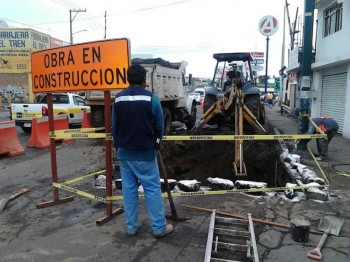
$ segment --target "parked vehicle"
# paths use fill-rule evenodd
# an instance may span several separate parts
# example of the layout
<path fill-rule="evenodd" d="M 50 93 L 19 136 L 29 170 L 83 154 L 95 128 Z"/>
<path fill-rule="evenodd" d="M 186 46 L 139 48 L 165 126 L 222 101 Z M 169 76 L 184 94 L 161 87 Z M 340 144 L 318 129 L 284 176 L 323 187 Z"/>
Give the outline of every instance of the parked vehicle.
<path fill-rule="evenodd" d="M 196 93 L 199 93 L 201 97 L 200 102 L 204 101 L 205 96 L 206 92 L 205 94 L 205 88 L 197 88 L 193 91 Z"/>
<path fill-rule="evenodd" d="M 53 107 L 53 111 L 54 115 L 64 114 L 68 114 L 68 122 L 70 126 L 81 125 L 83 120 L 83 111 L 90 112 L 90 107 L 85 105 L 85 101 L 83 97 L 72 93 L 52 93 Z M 11 120 L 15 120 L 16 124 L 21 127 L 24 132 L 29 133 L 31 132 L 31 123 L 33 117 L 38 118 L 48 115 L 47 96 L 45 93 L 40 99 L 39 103 L 31 104 L 19 104 L 13 103 L 10 107 L 10 116 Z"/>
<path fill-rule="evenodd" d="M 189 93 L 188 96 L 189 99 L 193 99 L 197 101 L 195 102 L 198 104 L 200 104 L 201 100 L 201 96 L 200 93 L 191 92 L 193 93 Z"/>
<path fill-rule="evenodd" d="M 140 64 L 145 68 L 147 73 L 146 78 L 146 82 L 148 85 L 146 89 L 155 93 L 159 98 L 163 109 L 164 119 L 164 125 L 165 133 L 168 134 L 172 131 L 172 122 L 177 121 L 184 122 L 186 126 L 189 130 L 195 125 L 197 109 L 196 107 L 197 103 L 193 97 L 188 97 L 185 87 L 185 79 L 183 73 L 184 66 L 179 63 L 171 63 L 160 58 L 154 59 L 143 59 L 135 58 L 130 61 L 134 64 Z M 90 91 L 86 93 L 86 104 L 91 107 L 91 122 L 94 127 L 101 127 L 105 125 L 104 106 L 104 95 L 102 91 Z M 121 89 L 111 91 L 111 103 L 112 105 L 116 95 Z"/>

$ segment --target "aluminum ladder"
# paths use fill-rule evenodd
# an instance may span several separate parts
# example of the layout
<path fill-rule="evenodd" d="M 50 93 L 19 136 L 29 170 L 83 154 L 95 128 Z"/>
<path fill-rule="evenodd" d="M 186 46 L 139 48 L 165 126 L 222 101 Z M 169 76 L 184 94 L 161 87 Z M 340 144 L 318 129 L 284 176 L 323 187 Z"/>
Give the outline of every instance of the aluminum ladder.
<path fill-rule="evenodd" d="M 251 214 L 247 214 L 247 220 L 233 218 L 229 218 L 220 216 L 216 216 L 216 210 L 213 210 L 211 216 L 208 234 L 205 256 L 204 262 L 222 262 L 251 261 L 258 262 L 259 260 L 252 218 Z"/>

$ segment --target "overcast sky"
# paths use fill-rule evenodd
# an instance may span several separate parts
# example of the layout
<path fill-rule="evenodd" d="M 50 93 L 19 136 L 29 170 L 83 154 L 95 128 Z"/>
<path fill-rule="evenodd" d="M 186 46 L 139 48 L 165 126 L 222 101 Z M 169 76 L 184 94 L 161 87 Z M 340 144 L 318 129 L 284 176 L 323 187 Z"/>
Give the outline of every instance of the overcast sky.
<path fill-rule="evenodd" d="M 73 37 L 74 43 L 103 40 L 105 35 L 105 11 L 107 12 L 106 23 L 106 39 L 121 38 L 126 37 L 130 39 L 132 54 L 151 54 L 154 58 L 160 57 L 171 62 L 179 62 L 183 60 L 188 61 L 187 73 L 192 73 L 194 77 L 212 77 L 216 61 L 213 58 L 213 53 L 230 52 L 266 52 L 266 37 L 259 32 L 258 24 L 261 18 L 267 15 L 273 15 L 279 22 L 279 29 L 274 35 L 270 36 L 269 47 L 269 58 L 268 75 L 277 75 L 281 67 L 283 28 L 283 20 L 285 0 L 84 0 L 0 0 L 0 20 L 4 20 L 12 28 L 32 28 L 38 31 L 49 34 L 53 37 L 70 42 L 70 9 L 81 10 L 86 10 L 86 12 L 73 13 Z M 304 12 L 304 0 L 288 0 L 291 22 L 295 19 L 296 10 L 299 6 L 299 16 Z M 288 24 L 286 24 L 286 49 L 289 45 Z M 284 63 L 287 67 L 287 55 Z"/>

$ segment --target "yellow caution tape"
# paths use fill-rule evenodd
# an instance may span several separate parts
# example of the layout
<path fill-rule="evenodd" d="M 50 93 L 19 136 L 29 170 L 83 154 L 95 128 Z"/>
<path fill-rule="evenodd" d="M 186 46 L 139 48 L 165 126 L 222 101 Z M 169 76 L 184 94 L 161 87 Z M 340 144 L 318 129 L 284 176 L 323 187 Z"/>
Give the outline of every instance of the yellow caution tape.
<path fill-rule="evenodd" d="M 106 129 L 103 127 L 99 127 L 101 128 L 85 128 L 73 129 L 57 130 L 53 131 L 58 134 L 65 133 L 76 133 L 93 132 L 101 130 L 102 130 Z"/>
<path fill-rule="evenodd" d="M 283 187 L 265 188 L 261 188 L 239 189 L 224 190 L 208 191 L 186 192 L 173 192 L 170 194 L 174 197 L 193 196 L 217 195 L 227 194 L 240 193 L 246 193 L 267 192 L 281 191 L 290 190 L 298 190 L 310 188 L 317 188 L 324 187 L 328 187 L 324 185 L 306 185 L 305 186 Z M 123 200 L 123 196 L 107 196 L 105 200 L 110 201 Z M 165 198 L 168 197 L 167 193 L 163 193 L 161 196 Z M 143 199 L 144 195 L 142 194 L 138 196 Z"/>
<path fill-rule="evenodd" d="M 278 140 L 282 139 L 293 140 L 312 139 L 319 138 L 324 138 L 328 137 L 324 134 L 296 134 L 292 135 L 201 135 L 179 136 L 163 136 L 163 140 L 171 141 L 178 140 L 182 141 L 199 140 L 254 140 Z M 74 129 L 60 130 L 54 131 L 49 133 L 50 138 L 62 139 L 67 138 L 79 139 L 92 138 L 104 138 L 107 140 L 113 140 L 112 134 L 108 133 L 89 133 L 97 130 L 101 130 L 105 128 L 82 128 L 80 129 Z"/>
<path fill-rule="evenodd" d="M 106 198 L 98 196 L 82 191 L 69 186 L 53 182 L 53 187 L 61 189 L 74 193 L 78 195 L 84 196 L 91 199 L 97 200 L 102 202 L 107 203 L 107 202 Z"/>
<path fill-rule="evenodd" d="M 245 193 L 268 192 L 280 191 L 291 190 L 300 190 L 310 188 L 328 188 L 328 185 L 306 185 L 304 186 L 285 187 L 263 188 L 237 189 L 225 190 L 207 191 L 185 192 L 173 192 L 170 194 L 174 197 L 195 196 L 218 195 L 238 193 Z M 114 201 L 123 200 L 123 196 L 109 196 L 103 197 L 97 196 L 75 188 L 67 186 L 67 182 L 61 184 L 53 182 L 53 187 L 64 190 L 92 199 L 107 203 L 110 201 Z M 162 197 L 164 198 L 168 197 L 168 193 L 162 193 Z M 144 194 L 140 194 L 139 197 L 144 198 Z"/>
<path fill-rule="evenodd" d="M 79 181 L 92 176 L 102 174 L 100 173 L 104 173 L 106 172 L 105 168 L 104 170 L 101 170 L 87 175 L 76 178 L 62 183 L 62 185 L 68 185 Z"/>
<path fill-rule="evenodd" d="M 290 139 L 294 140 L 295 139 L 299 139 L 297 140 L 304 139 L 324 138 L 327 136 L 323 134 L 296 134 L 294 135 L 203 135 L 181 136 L 165 136 L 164 135 L 163 140 L 181 140 L 185 141 L 192 140 L 271 140 Z"/>
<path fill-rule="evenodd" d="M 112 135 L 109 133 L 74 133 L 72 134 L 54 131 L 49 133 L 49 137 L 52 138 L 60 139 L 69 138 L 78 139 L 97 138 L 103 138 L 107 140 L 113 140 Z"/>
<path fill-rule="evenodd" d="M 323 170 L 316 159 L 310 148 L 307 145 L 307 148 L 310 154 L 318 167 L 321 173 L 325 180 L 327 185 L 330 185 L 330 183 L 325 174 Z"/>
<path fill-rule="evenodd" d="M 336 172 L 337 174 L 342 176 L 349 177 L 350 177 L 350 174 L 344 173 Z"/>

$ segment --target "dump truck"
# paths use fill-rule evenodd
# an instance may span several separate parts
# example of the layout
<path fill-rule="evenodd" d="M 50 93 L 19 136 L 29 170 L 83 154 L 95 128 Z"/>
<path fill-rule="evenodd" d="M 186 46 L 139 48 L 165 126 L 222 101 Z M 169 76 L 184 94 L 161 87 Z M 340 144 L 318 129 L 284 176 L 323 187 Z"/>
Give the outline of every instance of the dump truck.
<path fill-rule="evenodd" d="M 176 121 L 184 123 L 189 130 L 196 124 L 197 104 L 195 99 L 189 98 L 185 86 L 185 81 L 184 70 L 188 62 L 172 63 L 161 58 L 149 59 L 133 58 L 130 64 L 141 64 L 146 70 L 146 83 L 147 85 L 146 89 L 156 94 L 159 98 L 162 106 L 164 118 L 164 126 L 165 134 L 171 133 L 172 129 L 172 123 Z M 104 109 L 104 95 L 102 91 L 90 91 L 86 93 L 86 105 L 90 106 L 91 110 L 91 124 L 95 127 L 103 127 L 105 122 Z M 123 89 L 111 90 L 111 104 L 112 104 L 117 93 Z"/>

